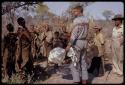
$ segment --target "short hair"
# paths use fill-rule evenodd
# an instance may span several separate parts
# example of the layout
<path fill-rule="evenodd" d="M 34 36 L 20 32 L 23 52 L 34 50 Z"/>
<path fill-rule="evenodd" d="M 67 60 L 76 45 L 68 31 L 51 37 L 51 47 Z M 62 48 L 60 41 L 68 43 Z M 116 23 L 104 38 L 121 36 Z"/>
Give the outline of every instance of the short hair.
<path fill-rule="evenodd" d="M 59 36 L 59 32 L 57 31 L 53 33 L 57 36 Z"/>
<path fill-rule="evenodd" d="M 17 20 L 18 24 L 22 23 L 23 21 L 25 24 L 25 19 L 23 17 L 19 17 Z"/>
<path fill-rule="evenodd" d="M 83 11 L 83 7 L 81 6 L 76 6 L 72 9 L 79 9 L 82 14 Z"/>
<path fill-rule="evenodd" d="M 8 25 L 7 23 L 7 27 L 6 25 L 8 31 L 11 32 L 15 31 L 14 30 L 14 28 L 12 24 L 10 22 Z"/>

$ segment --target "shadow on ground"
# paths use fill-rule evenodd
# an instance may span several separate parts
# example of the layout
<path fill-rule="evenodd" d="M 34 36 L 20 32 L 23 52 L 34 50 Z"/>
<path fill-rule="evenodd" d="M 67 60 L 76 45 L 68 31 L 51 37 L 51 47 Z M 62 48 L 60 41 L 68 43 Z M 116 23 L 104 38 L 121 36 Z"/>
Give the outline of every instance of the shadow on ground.
<path fill-rule="evenodd" d="M 90 85 L 95 77 L 96 79 L 96 70 L 93 74 L 89 73 L 89 77 L 88 82 Z M 106 63 L 104 67 L 105 69 L 105 73 L 104 74 L 108 71 L 110 73 L 112 69 L 112 64 L 108 63 L 107 64 Z M 100 77 L 101 77 L 101 76 L 100 75 Z"/>
<path fill-rule="evenodd" d="M 108 63 L 109 64 L 105 64 L 105 71 L 111 71 L 112 69 L 112 64 Z"/>
<path fill-rule="evenodd" d="M 49 79 L 51 75 L 46 72 L 45 69 L 46 68 L 44 68 L 39 65 L 35 66 L 34 70 L 34 74 L 32 78 L 32 82 L 38 81 L 41 80 L 43 81 L 48 79 L 48 77 Z"/>

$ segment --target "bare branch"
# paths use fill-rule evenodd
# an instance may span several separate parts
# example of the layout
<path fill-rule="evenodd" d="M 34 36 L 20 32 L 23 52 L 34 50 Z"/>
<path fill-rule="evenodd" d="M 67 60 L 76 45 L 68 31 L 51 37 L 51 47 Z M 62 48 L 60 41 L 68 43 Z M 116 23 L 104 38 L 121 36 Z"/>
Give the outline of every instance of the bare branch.
<path fill-rule="evenodd" d="M 28 5 L 38 4 L 40 2 L 26 2 L 23 4 L 19 3 L 15 4 L 15 6 L 8 5 L 4 6 L 2 4 L 2 15 L 4 15 L 4 14 L 9 12 L 13 9 L 16 9 L 23 6 L 27 5 L 30 6 Z"/>

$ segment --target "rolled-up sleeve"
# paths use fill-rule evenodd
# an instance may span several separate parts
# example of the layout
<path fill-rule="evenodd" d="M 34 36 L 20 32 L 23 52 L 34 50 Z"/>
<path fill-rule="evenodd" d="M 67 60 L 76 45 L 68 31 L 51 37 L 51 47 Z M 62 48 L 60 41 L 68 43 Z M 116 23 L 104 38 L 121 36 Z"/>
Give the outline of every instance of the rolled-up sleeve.
<path fill-rule="evenodd" d="M 89 22 L 88 18 L 84 17 L 79 17 L 75 19 L 73 23 L 74 25 L 74 29 L 72 31 L 69 44 L 67 45 L 74 45 L 77 39 L 82 38 L 86 38 L 86 37 L 88 33 L 88 22 Z M 82 28 L 82 29 L 81 30 L 81 28 Z M 81 31 L 81 32 L 80 33 L 80 31 Z M 82 33 L 82 31 L 83 31 L 83 32 Z"/>
<path fill-rule="evenodd" d="M 70 40 L 68 45 L 73 45 L 76 40 L 78 36 L 78 27 L 76 26 L 73 30 L 71 34 Z"/>

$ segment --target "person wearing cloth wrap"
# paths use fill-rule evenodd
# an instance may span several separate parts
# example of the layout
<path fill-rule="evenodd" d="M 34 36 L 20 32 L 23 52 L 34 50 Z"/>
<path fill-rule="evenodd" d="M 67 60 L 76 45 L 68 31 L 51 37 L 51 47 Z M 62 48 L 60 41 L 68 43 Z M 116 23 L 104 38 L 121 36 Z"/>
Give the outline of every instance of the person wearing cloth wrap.
<path fill-rule="evenodd" d="M 17 56 L 17 60 L 16 60 L 18 64 L 18 69 L 16 70 L 22 71 L 23 70 L 27 73 L 31 75 L 33 70 L 33 56 L 30 54 L 32 54 L 31 51 L 31 42 L 32 40 L 31 35 L 29 31 L 25 25 L 25 21 L 24 18 L 20 17 L 17 19 L 18 25 L 19 23 L 18 31 L 17 32 L 19 37 L 19 41 L 18 46 L 17 46 L 19 50 L 18 49 Z"/>
<path fill-rule="evenodd" d="M 74 83 L 79 83 L 81 80 L 80 80 L 82 76 L 82 83 L 82 84 L 86 84 L 88 79 L 87 65 L 85 59 L 86 53 L 87 41 L 86 39 L 88 31 L 88 22 L 89 22 L 87 18 L 84 16 L 83 16 L 82 12 L 83 14 L 83 8 L 81 6 L 77 6 L 73 8 L 73 13 L 76 18 L 74 19 L 73 24 L 73 29 L 71 34 L 70 41 L 68 44 L 68 45 L 65 50 L 68 52 L 72 46 L 72 48 L 73 48 L 76 54 L 76 56 L 78 61 L 77 61 L 75 66 L 73 62 L 72 63 L 70 66 L 73 78 Z"/>

